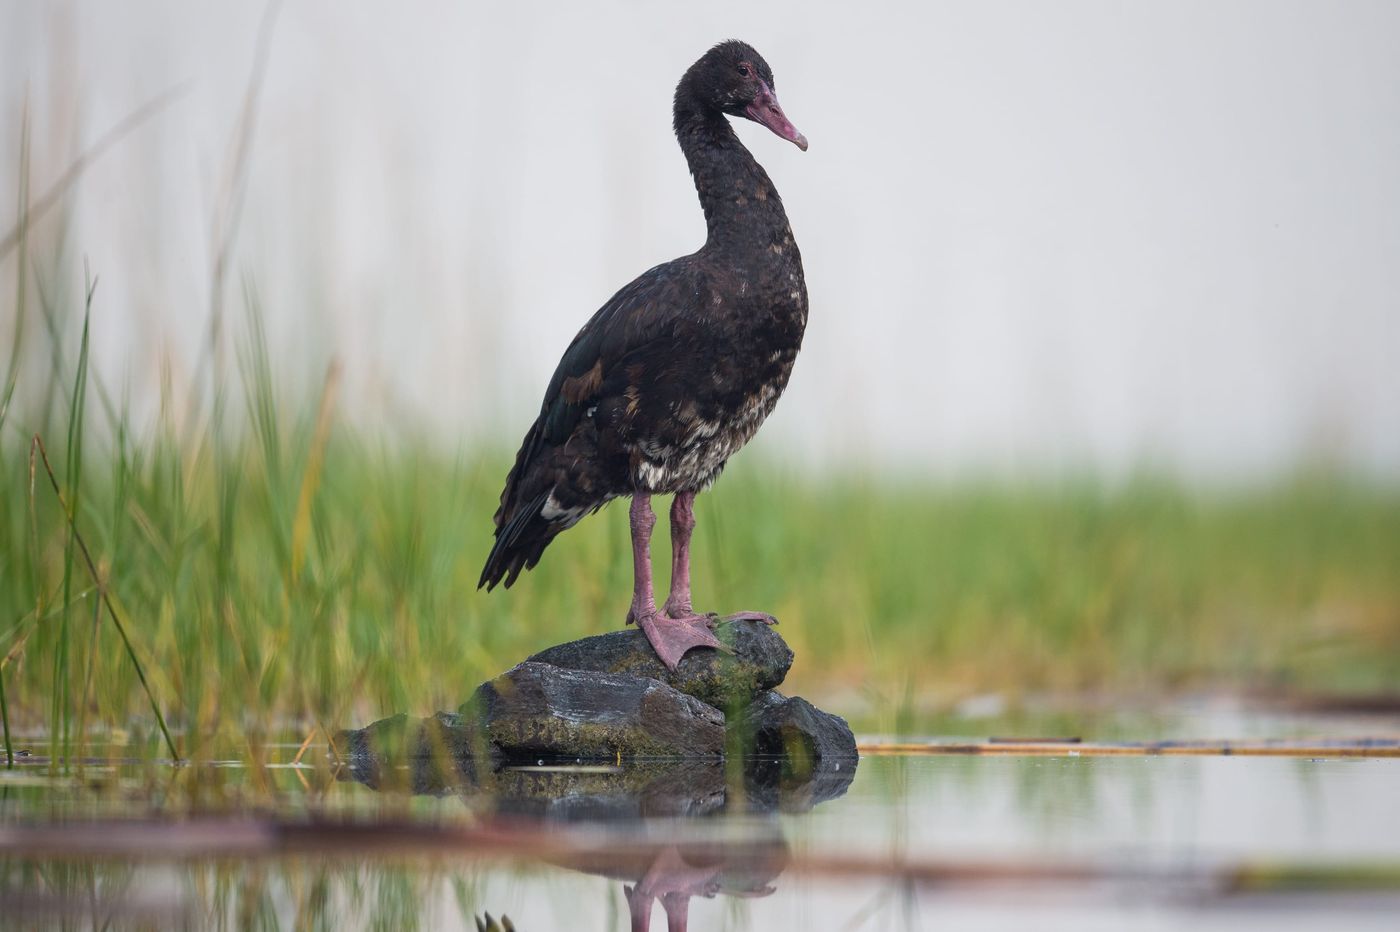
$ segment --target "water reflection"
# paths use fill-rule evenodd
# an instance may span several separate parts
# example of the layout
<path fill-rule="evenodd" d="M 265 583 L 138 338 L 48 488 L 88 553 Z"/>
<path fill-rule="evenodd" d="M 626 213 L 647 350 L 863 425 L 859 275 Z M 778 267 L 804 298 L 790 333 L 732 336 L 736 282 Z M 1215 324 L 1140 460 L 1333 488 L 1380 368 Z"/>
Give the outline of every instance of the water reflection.
<path fill-rule="evenodd" d="M 296 741 L 273 746 L 260 766 L 231 760 L 177 768 L 140 764 L 119 751 L 84 769 L 82 778 L 51 777 L 40 759 L 0 774 L 0 926 L 475 929 L 475 916 L 508 914 L 521 932 L 560 928 L 616 930 L 669 920 L 674 928 L 840 930 L 950 928 L 1151 928 L 1189 923 L 1195 930 L 1315 929 L 1321 908 L 1353 928 L 1392 928 L 1400 883 L 1400 809 L 1392 804 L 1400 760 L 1226 757 L 869 757 L 858 768 L 797 775 L 768 760 L 729 772 L 718 763 L 613 767 L 468 767 L 466 755 L 437 762 L 405 751 L 383 765 L 337 770 Z"/>
<path fill-rule="evenodd" d="M 374 788 L 408 788 L 414 794 L 441 796 L 456 794 L 469 809 L 504 826 L 576 830 L 582 828 L 604 829 L 603 844 L 583 848 L 577 844 L 539 854 L 539 861 L 620 882 L 633 930 L 648 930 L 656 904 L 660 904 L 671 932 L 687 929 L 691 898 L 723 896 L 747 899 L 770 896 L 789 861 L 789 846 L 778 814 L 802 813 L 845 793 L 855 775 L 856 763 L 797 771 L 783 759 L 752 759 L 737 767 L 718 761 L 633 762 L 625 765 L 505 767 L 484 772 L 470 756 L 444 761 L 436 755 L 390 764 L 377 760 L 342 769 L 340 777 Z"/>

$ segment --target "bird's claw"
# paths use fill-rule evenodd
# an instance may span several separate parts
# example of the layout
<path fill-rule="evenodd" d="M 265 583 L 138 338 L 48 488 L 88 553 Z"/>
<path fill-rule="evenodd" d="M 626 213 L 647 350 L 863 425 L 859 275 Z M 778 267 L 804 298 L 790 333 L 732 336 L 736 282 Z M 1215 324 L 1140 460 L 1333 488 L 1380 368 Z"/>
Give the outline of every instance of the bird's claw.
<path fill-rule="evenodd" d="M 658 656 L 669 670 L 674 672 L 687 651 L 695 647 L 710 647 L 732 654 L 733 649 L 719 641 L 710 629 L 713 623 L 710 616 L 696 614 L 677 619 L 658 612 L 637 617 L 636 623 L 648 638 Z"/>
<path fill-rule="evenodd" d="M 774 616 L 768 613 L 755 611 L 741 611 L 724 617 L 723 621 L 756 621 L 771 625 L 778 625 L 778 619 Z"/>

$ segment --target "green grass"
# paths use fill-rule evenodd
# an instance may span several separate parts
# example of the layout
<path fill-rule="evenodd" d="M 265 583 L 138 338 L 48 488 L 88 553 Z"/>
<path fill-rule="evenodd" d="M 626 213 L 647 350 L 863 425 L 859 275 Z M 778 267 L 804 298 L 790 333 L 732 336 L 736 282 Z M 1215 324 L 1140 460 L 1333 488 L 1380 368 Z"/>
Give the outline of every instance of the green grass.
<path fill-rule="evenodd" d="M 14 734 L 44 735 L 56 760 L 96 733 L 123 736 L 154 753 L 165 749 L 163 715 L 183 756 L 258 747 L 266 736 L 365 723 L 393 712 L 454 708 L 485 678 L 552 643 L 621 626 L 631 578 L 625 508 L 613 506 L 564 535 L 511 592 L 475 590 L 510 453 L 501 443 L 436 437 L 353 431 L 336 416 L 334 365 L 314 397 L 298 398 L 280 386 L 255 304 L 230 367 L 213 344 L 202 390 L 166 388 L 155 424 L 142 428 L 88 366 L 89 328 L 101 291 L 64 299 L 58 288 L 38 289 L 37 310 L 20 276 L 11 355 L 0 394 L 0 712 L 8 751 Z M 797 476 L 749 452 L 699 504 L 694 570 L 697 606 L 723 611 L 753 608 L 775 612 L 798 658 L 788 688 L 856 710 L 877 727 L 906 728 L 912 710 L 991 689 L 1015 695 L 1057 689 L 1140 694 L 1209 686 L 1344 692 L 1394 689 L 1400 681 L 1400 489 L 1322 472 L 1251 488 L 1204 491 L 1152 476 L 1113 484 L 1088 479 L 1016 484 L 843 474 Z M 25 341 L 24 324 L 38 313 L 49 344 Z M 662 521 L 654 546 L 663 578 L 669 545 Z"/>
<path fill-rule="evenodd" d="M 12 419 L 0 444 L 0 641 L 5 719 L 10 730 L 48 732 L 57 751 L 93 729 L 126 733 L 158 750 L 157 707 L 180 735 L 182 754 L 251 741 L 283 729 L 356 724 L 391 713 L 455 707 L 483 679 L 545 645 L 620 626 L 631 585 L 625 508 L 609 508 L 565 535 L 514 589 L 488 595 L 475 589 L 508 456 L 498 446 L 446 455 L 430 439 L 386 441 L 338 425 L 330 399 L 286 406 L 255 328 L 241 355 L 247 417 L 184 432 L 173 414 L 142 436 L 117 412 L 98 425 L 84 421 L 86 337 L 81 338 L 74 372 L 48 393 L 58 414 L 40 420 L 71 521 Z M 697 605 L 723 611 L 758 607 L 775 613 L 798 656 L 791 687 L 824 696 L 851 691 L 888 709 L 928 696 L 950 700 L 974 691 L 1084 689 L 1131 692 L 1226 684 L 1336 691 L 1381 689 L 1400 681 L 1400 491 L 1329 476 L 1306 477 L 1261 488 L 1207 494 L 1149 478 L 1114 486 L 1091 481 L 1017 485 L 835 475 L 803 479 L 751 457 L 740 457 L 714 491 L 700 498 L 695 566 Z M 74 527 L 92 555 L 97 578 L 88 572 Z M 654 542 L 664 573 L 665 533 Z M 130 653 L 113 621 L 125 622 Z"/>

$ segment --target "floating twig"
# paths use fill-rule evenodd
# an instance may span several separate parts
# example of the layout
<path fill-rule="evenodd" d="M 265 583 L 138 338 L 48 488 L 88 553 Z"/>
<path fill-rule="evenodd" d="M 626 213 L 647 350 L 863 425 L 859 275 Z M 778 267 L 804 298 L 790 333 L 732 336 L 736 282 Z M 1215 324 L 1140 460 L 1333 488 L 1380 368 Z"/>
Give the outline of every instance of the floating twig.
<path fill-rule="evenodd" d="M 1067 756 L 1249 756 L 1307 758 L 1348 757 L 1400 758 L 1400 738 L 1382 738 L 1238 741 L 1224 740 L 1171 740 L 1155 742 L 1085 743 L 1077 739 L 1024 739 L 997 738 L 986 741 L 943 741 L 908 743 L 858 743 L 858 751 L 863 755 L 877 756 L 910 755 Z"/>

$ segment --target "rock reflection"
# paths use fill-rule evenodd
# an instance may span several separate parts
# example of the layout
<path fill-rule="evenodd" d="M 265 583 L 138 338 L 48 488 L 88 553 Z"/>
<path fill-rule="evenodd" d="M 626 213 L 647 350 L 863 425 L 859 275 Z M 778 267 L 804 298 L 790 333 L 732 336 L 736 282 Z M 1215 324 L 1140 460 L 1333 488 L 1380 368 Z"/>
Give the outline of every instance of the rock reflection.
<path fill-rule="evenodd" d="M 340 779 L 358 782 L 377 790 L 458 796 L 473 812 L 501 827 L 602 830 L 602 838 L 541 852 L 536 860 L 621 882 L 633 930 L 647 930 L 658 902 L 672 932 L 687 929 L 690 900 L 695 896 L 762 897 L 770 895 L 789 861 L 789 849 L 778 814 L 807 812 L 819 803 L 843 796 L 855 775 L 855 761 L 798 770 L 788 758 L 750 758 L 739 768 L 721 761 L 640 761 L 614 766 L 482 766 L 468 753 L 415 754 L 416 747 L 398 761 L 360 755 L 341 770 Z"/>

